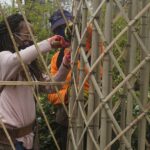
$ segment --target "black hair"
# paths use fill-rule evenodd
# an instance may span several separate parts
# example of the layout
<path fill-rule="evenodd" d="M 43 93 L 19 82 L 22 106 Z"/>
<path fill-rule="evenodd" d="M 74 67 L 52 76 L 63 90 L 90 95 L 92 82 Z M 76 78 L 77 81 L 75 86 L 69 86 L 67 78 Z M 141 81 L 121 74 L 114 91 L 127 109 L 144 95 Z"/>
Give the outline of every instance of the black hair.
<path fill-rule="evenodd" d="M 3 50 L 7 50 L 13 53 L 15 52 L 15 48 L 14 47 L 10 36 L 9 33 L 8 29 L 4 20 L 0 22 L 0 52 L 5 51 Z M 6 18 L 10 27 L 12 33 L 19 33 L 20 31 L 20 23 L 25 20 L 24 19 L 22 15 L 18 13 L 16 13 L 11 15 Z M 38 80 L 40 80 L 42 77 L 42 73 L 37 62 L 37 60 L 35 60 L 29 65 L 28 65 L 31 75 Z"/>
<path fill-rule="evenodd" d="M 4 20 L 0 22 L 0 52 L 6 50 L 8 50 L 12 52 L 16 52 L 15 51 L 11 38 L 9 34 L 9 32 Z M 9 16 L 6 18 L 10 27 L 10 28 L 12 32 L 12 33 L 16 33 L 20 31 L 20 24 L 23 20 L 24 22 L 23 16 L 21 14 L 15 13 L 17 14 L 13 14 Z"/>

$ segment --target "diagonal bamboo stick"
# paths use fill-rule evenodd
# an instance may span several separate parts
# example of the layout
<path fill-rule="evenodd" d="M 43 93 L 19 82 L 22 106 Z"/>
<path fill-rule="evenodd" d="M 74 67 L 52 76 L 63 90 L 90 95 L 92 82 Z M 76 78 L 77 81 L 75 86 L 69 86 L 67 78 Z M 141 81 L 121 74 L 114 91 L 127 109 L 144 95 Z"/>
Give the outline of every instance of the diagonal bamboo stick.
<path fill-rule="evenodd" d="M 0 124 L 2 127 L 5 133 L 7 138 L 8 138 L 8 142 L 9 141 L 11 146 L 13 150 L 15 150 L 15 147 L 13 142 L 9 134 L 5 125 L 2 121 L 0 117 Z"/>
<path fill-rule="evenodd" d="M 149 60 L 150 62 L 150 56 L 148 56 L 142 61 L 141 62 L 135 69 L 134 67 L 133 71 L 129 74 L 128 74 L 124 80 L 119 83 L 119 85 L 114 88 L 110 94 L 106 96 L 102 103 L 99 104 L 89 119 L 87 123 L 88 125 L 91 120 L 103 105 L 108 101 L 109 101 L 109 100 L 118 90 L 120 88 L 129 80 L 133 77 L 131 76 L 134 76 L 135 73 L 139 71 L 139 69 L 143 67 Z"/>
<path fill-rule="evenodd" d="M 112 120 L 115 126 L 119 133 L 121 130 L 117 122 L 112 114 L 111 110 L 110 110 L 108 105 L 106 104 L 105 103 L 105 108 L 107 111 L 107 113 Z M 96 91 L 97 91 L 98 96 L 99 94 L 100 101 L 101 101 L 103 96 L 100 90 L 99 89 L 99 88 L 95 79 L 93 75 L 90 76 L 90 77 L 92 81 Z M 88 61 L 87 61 L 85 53 L 83 49 L 81 47 L 81 50 L 84 60 L 86 63 L 84 64 L 88 65 Z M 123 139 L 125 141 L 126 145 L 128 148 L 129 150 L 131 147 L 126 138 L 124 136 Z"/>
<path fill-rule="evenodd" d="M 116 42 L 128 29 L 128 28 L 134 24 L 147 10 L 148 12 L 148 10 L 150 7 L 150 1 L 137 15 L 132 19 L 134 20 L 132 20 L 127 24 L 129 25 L 125 27 L 113 40 L 108 46 L 107 48 L 106 46 L 105 52 L 101 54 L 97 60 L 96 61 L 91 68 L 91 71 L 90 69 L 89 73 L 94 69 L 97 64 L 102 58 L 109 50 Z M 87 76 L 89 75 L 88 73 Z"/>
<path fill-rule="evenodd" d="M 106 97 L 103 101 L 103 102 L 99 104 L 89 119 L 87 123 L 88 126 L 90 122 L 97 113 L 101 107 L 105 105 L 105 104 L 118 90 L 118 89 L 124 85 L 138 70 L 139 72 L 139 69 L 145 65 L 150 59 L 150 56 L 148 56 L 134 69 L 133 70 L 129 75 L 127 75 L 125 79 L 121 82 L 120 83 L 116 88 L 114 88 L 112 92 L 108 95 Z M 86 130 L 86 127 L 83 131 L 83 135 Z M 99 92 L 96 92 L 100 95 L 98 96 L 101 96 Z M 98 90 L 97 87 L 96 90 Z"/>
<path fill-rule="evenodd" d="M 112 47 L 121 36 L 127 31 L 129 27 L 133 25 L 150 7 L 150 3 L 146 5 L 141 11 L 142 12 L 140 12 L 136 15 L 134 19 L 129 22 L 128 26 L 125 27 L 113 40 L 106 48 L 105 50 L 98 58 L 95 62 L 90 69 L 89 71 L 88 69 L 88 72 L 85 77 L 81 87 L 79 88 L 82 89 L 85 82 L 88 78 L 93 70 L 99 62 L 110 49 L 111 47 L 112 49 Z M 85 59 L 85 63 L 88 64 L 88 63 Z M 79 41 L 81 41 L 80 39 Z M 77 28 L 76 29 L 77 31 Z"/>
<path fill-rule="evenodd" d="M 111 51 L 110 50 L 109 55 L 110 55 L 112 60 L 114 64 L 117 68 L 122 78 L 125 79 L 125 77 L 126 77 L 121 68 L 115 57 Z M 144 110 L 144 109 L 139 99 L 133 89 L 129 82 L 127 81 L 126 85 L 127 83 L 127 87 L 129 91 L 129 93 L 130 91 L 132 95 L 142 110 Z M 102 41 L 106 41 L 106 40 L 102 32 L 99 32 L 100 36 L 101 34 L 102 40 Z M 149 124 L 150 124 L 150 119 L 148 115 L 146 117 Z M 97 27 L 98 30 L 101 30 L 99 29 L 101 28 Z M 96 24 L 98 23 L 96 22 L 95 22 Z M 104 43 L 107 44 L 107 42 Z"/>
<path fill-rule="evenodd" d="M 111 110 L 110 110 L 108 105 L 106 103 L 105 106 L 107 108 L 105 108 L 107 111 L 107 113 L 112 120 L 115 126 L 119 133 L 121 130 L 117 122 L 112 114 Z M 99 88 L 99 86 L 98 86 L 96 81 L 93 75 L 92 76 L 92 73 L 90 77 L 92 81 L 96 91 L 97 91 L 97 93 L 99 96 L 100 102 L 103 98 L 103 96 Z M 88 68 L 89 70 L 89 67 L 90 69 L 89 64 L 84 51 L 81 46 L 81 53 L 84 59 L 85 63 L 85 64 Z M 123 137 L 124 142 L 125 140 L 126 145 L 128 148 L 129 150 L 131 147 L 131 145 L 130 145 L 125 137 Z M 85 80 L 86 82 L 85 77 L 83 83 L 84 83 Z M 79 89 L 79 94 L 81 92 Z M 82 85 L 81 87 L 83 87 L 83 84 Z M 76 100 L 78 97 L 77 95 L 77 97 Z"/>
<path fill-rule="evenodd" d="M 109 147 L 117 140 L 123 135 L 136 124 L 138 123 L 136 122 L 139 122 L 146 114 L 146 112 L 147 114 L 150 108 L 150 102 L 147 107 L 146 109 L 145 107 L 145 111 L 142 113 L 135 119 L 123 130 L 122 131 L 121 133 L 116 136 L 116 138 L 115 138 L 106 146 L 104 150 L 108 150 Z"/>
<path fill-rule="evenodd" d="M 135 28 L 133 25 L 131 28 L 132 32 L 131 33 L 133 34 L 137 41 L 140 45 L 145 54 L 148 54 L 149 53 L 148 49 L 145 45 L 142 40 L 137 33 Z M 128 24 L 129 22 L 130 21 L 128 17 L 125 13 L 122 6 L 121 5 L 119 1 L 115 0 L 115 1 L 118 6 L 120 10 L 123 15 L 123 16 L 125 19 Z"/>

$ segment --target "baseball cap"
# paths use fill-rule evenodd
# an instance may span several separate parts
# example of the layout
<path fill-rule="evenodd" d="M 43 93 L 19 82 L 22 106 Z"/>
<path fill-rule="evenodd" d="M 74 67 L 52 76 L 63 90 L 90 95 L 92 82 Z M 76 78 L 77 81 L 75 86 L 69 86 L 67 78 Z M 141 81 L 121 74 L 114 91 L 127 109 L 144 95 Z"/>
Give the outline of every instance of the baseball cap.
<path fill-rule="evenodd" d="M 64 19 L 60 9 L 56 10 L 58 11 L 55 11 L 49 19 L 49 21 L 51 24 L 51 29 L 54 30 L 59 26 L 62 25 L 66 24 L 65 19 Z M 67 20 L 72 20 L 73 18 L 72 14 L 66 10 L 62 10 L 64 15 L 65 16 Z"/>

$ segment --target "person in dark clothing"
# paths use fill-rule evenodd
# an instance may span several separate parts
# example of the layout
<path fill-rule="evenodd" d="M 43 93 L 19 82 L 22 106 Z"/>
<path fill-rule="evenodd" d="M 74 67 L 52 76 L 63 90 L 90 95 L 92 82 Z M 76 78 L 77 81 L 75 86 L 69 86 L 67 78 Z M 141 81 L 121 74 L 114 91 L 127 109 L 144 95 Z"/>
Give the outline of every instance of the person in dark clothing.
<path fill-rule="evenodd" d="M 64 106 L 61 104 L 64 103 L 67 107 L 68 99 L 68 91 L 69 85 L 64 85 L 62 89 L 58 91 L 61 97 L 61 100 L 59 97 L 57 93 L 52 93 L 48 94 L 48 100 L 56 106 L 56 112 L 55 129 L 56 133 L 55 136 L 61 150 L 66 150 L 67 140 L 68 121 L 68 117 L 64 109 Z M 72 23 L 73 15 L 72 17 L 71 13 L 65 10 L 64 9 L 61 13 L 61 10 L 56 10 L 50 18 L 49 20 L 51 24 L 51 29 L 53 33 L 59 35 L 63 36 L 65 40 L 68 40 L 65 34 L 65 30 L 67 26 L 66 19 L 68 22 L 68 24 Z M 52 58 L 50 64 L 51 64 L 50 73 L 53 75 L 55 75 L 63 62 L 62 62 L 64 55 L 68 55 L 68 59 L 70 59 L 70 48 L 60 48 L 59 51 L 56 52 Z M 70 81 L 71 77 L 71 72 L 69 72 L 68 77 L 67 75 L 66 81 Z M 70 65 L 68 62 L 68 65 L 63 65 L 67 68 L 65 69 L 70 69 Z M 62 13 L 63 11 L 63 15 Z"/>

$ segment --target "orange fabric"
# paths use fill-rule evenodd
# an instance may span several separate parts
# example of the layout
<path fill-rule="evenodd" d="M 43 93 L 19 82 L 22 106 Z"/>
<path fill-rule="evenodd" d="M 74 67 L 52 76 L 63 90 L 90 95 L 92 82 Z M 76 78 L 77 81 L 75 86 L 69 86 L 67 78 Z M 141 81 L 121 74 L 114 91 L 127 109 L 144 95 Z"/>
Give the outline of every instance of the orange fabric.
<path fill-rule="evenodd" d="M 86 50 L 90 50 L 91 49 L 92 35 L 92 25 L 89 25 L 87 29 L 87 31 L 86 35 L 87 33 L 86 38 Z"/>
<path fill-rule="evenodd" d="M 63 89 L 59 90 L 59 95 L 61 96 L 61 100 L 59 97 L 57 93 L 48 94 L 48 99 L 51 103 L 55 104 L 59 104 L 63 102 L 65 102 L 65 95 L 67 94 L 67 90 L 69 85 L 67 84 L 66 84 L 61 88 Z M 53 57 L 52 56 L 50 71 L 51 74 L 54 75 L 57 73 L 58 69 L 56 64 L 59 53 L 59 51 L 56 53 L 55 53 Z M 66 81 L 70 81 L 71 77 L 71 70 L 67 76 Z M 69 50 L 67 49 L 65 49 L 64 54 Z"/>
<path fill-rule="evenodd" d="M 55 104 L 59 104 L 66 101 L 65 98 L 68 91 L 68 89 L 69 85 L 67 84 L 65 84 L 61 90 L 59 90 L 60 95 L 59 93 L 60 97 L 61 95 L 61 101 L 60 99 L 60 98 L 59 98 L 57 93 L 49 94 L 48 95 L 48 99 L 51 103 Z M 58 69 L 56 65 L 57 59 L 59 54 L 59 50 L 57 53 L 56 52 L 52 58 L 51 63 L 50 73 L 53 75 L 55 75 L 57 73 Z M 88 27 L 87 34 L 88 32 L 87 36 L 86 45 L 86 49 L 89 50 L 91 49 L 92 33 L 92 27 L 91 25 Z M 104 51 L 104 47 L 102 42 L 101 41 L 99 46 L 100 50 L 100 53 L 103 53 Z M 88 91 L 89 85 L 88 81 L 86 81 L 84 85 L 84 89 Z M 66 81 L 70 81 L 71 79 L 71 71 L 70 71 L 66 79 Z M 103 69 L 101 64 L 100 69 L 100 75 L 102 78 Z M 67 53 L 69 49 L 65 49 L 64 53 Z M 80 68 L 80 64 L 78 61 L 78 68 Z M 86 68 L 85 71 L 86 73 Z"/>
<path fill-rule="evenodd" d="M 65 98 L 68 91 L 68 89 L 69 85 L 67 84 L 66 84 L 61 88 L 63 89 L 59 90 L 59 94 L 61 98 L 61 100 L 59 97 L 57 93 L 48 94 L 48 99 L 51 103 L 55 104 L 59 104 L 63 102 L 64 104 L 66 101 L 66 99 Z M 52 58 L 51 63 L 50 73 L 53 75 L 55 75 L 57 73 L 58 69 L 56 65 L 57 59 L 59 54 L 59 50 L 57 53 L 56 52 Z M 70 81 L 71 79 L 71 70 L 67 76 L 66 81 Z M 86 82 L 84 86 L 84 89 L 87 90 L 88 90 L 89 86 L 88 82 Z M 64 53 L 67 53 L 68 49 L 65 49 Z M 78 69 L 80 65 L 78 61 Z"/>
<path fill-rule="evenodd" d="M 65 100 L 65 97 L 67 93 L 67 90 L 68 88 L 64 88 L 65 89 L 59 90 L 59 96 L 58 95 L 57 93 L 48 94 L 48 99 L 51 103 L 53 103 L 53 104 L 60 104 L 60 103 L 64 103 Z M 59 97 L 60 96 L 60 97 Z M 62 100 L 62 101 L 61 101 Z"/>

